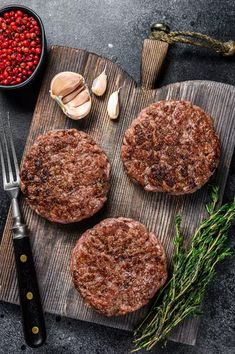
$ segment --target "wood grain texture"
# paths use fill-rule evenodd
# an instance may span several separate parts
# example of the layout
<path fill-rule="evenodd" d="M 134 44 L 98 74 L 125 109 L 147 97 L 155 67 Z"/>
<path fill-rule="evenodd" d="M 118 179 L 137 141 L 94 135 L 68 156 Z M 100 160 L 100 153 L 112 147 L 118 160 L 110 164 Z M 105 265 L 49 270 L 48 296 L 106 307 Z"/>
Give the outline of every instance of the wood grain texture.
<path fill-rule="evenodd" d="M 137 86 L 133 79 L 115 64 L 108 60 L 82 50 L 62 47 L 52 47 L 49 57 L 49 61 L 35 109 L 30 131 L 26 145 L 25 152 L 30 148 L 37 136 L 51 129 L 74 127 L 90 133 L 96 141 L 100 144 L 107 154 L 112 165 L 111 180 L 112 186 L 106 206 L 97 214 L 90 219 L 71 225 L 59 225 L 48 222 L 37 215 L 21 199 L 21 206 L 25 220 L 31 232 L 31 239 L 44 308 L 48 312 L 124 329 L 131 330 L 137 325 L 146 312 L 147 307 L 126 316 L 114 318 L 107 318 L 86 307 L 72 284 L 69 269 L 71 252 L 80 234 L 106 217 L 115 217 L 122 216 L 134 218 L 145 224 L 152 231 L 156 233 L 165 247 L 169 262 L 173 253 L 174 222 L 175 216 L 179 213 L 183 215 L 183 226 L 184 232 L 187 238 L 206 215 L 204 205 L 208 197 L 207 185 L 193 195 L 181 196 L 172 196 L 160 193 L 146 193 L 139 186 L 132 183 L 124 172 L 120 156 L 120 149 L 124 132 L 141 109 L 153 102 L 163 99 L 187 99 L 200 106 L 213 117 L 216 130 L 221 138 L 222 146 L 221 164 L 214 178 L 218 182 L 223 193 L 226 182 L 235 142 L 235 90 L 233 86 L 212 82 L 200 81 L 176 83 L 157 90 L 143 90 Z M 107 63 L 107 74 L 109 78 L 107 93 L 102 98 L 92 97 L 93 102 L 90 116 L 81 121 L 72 121 L 63 114 L 59 107 L 49 96 L 50 81 L 56 73 L 67 70 L 76 71 L 84 75 L 90 87 L 93 80 L 103 69 Z M 5 301 L 18 304 L 18 293 L 11 238 L 11 218 L 9 213 L 4 233 L 1 248 L 1 278 L 0 298 Z M 189 319 L 176 329 L 170 338 L 179 342 L 195 344 L 199 321 L 194 319 Z M 109 94 L 124 84 L 124 88 L 120 91 L 121 111 L 118 121 L 111 121 L 108 117 L 106 109 Z M 149 82 L 146 76 L 145 83 Z"/>
<path fill-rule="evenodd" d="M 147 89 L 152 89 L 156 87 L 156 83 L 164 60 L 166 56 L 169 47 L 168 43 L 155 40 L 145 39 L 143 45 L 141 60 L 141 82 L 142 88 Z"/>

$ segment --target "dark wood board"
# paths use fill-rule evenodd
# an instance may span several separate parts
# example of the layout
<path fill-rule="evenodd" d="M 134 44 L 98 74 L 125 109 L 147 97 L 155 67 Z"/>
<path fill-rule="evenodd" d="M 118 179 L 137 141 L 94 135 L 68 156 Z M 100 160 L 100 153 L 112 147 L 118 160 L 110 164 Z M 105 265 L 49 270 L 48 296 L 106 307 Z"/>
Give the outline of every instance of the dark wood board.
<path fill-rule="evenodd" d="M 130 217 L 141 221 L 159 237 L 165 247 L 169 262 L 173 253 L 174 220 L 177 213 L 183 214 L 183 228 L 187 238 L 206 215 L 204 205 L 208 197 L 208 187 L 206 186 L 194 194 L 185 196 L 171 196 L 159 193 L 146 193 L 138 186 L 132 183 L 124 172 L 120 156 L 120 149 L 123 133 L 141 109 L 153 102 L 163 99 L 187 99 L 200 106 L 213 116 L 216 130 L 221 138 L 222 146 L 221 164 L 214 178 L 220 186 L 222 197 L 235 144 L 235 88 L 221 83 L 201 81 L 192 81 L 172 84 L 156 90 L 152 90 L 156 78 L 168 48 L 167 44 L 155 41 L 145 40 L 142 57 L 142 87 L 138 87 L 132 78 L 115 64 L 108 60 L 82 50 L 55 46 L 51 48 L 48 64 L 34 113 L 25 151 L 29 149 L 37 136 L 51 129 L 74 127 L 89 132 L 107 153 L 112 167 L 111 182 L 112 186 L 106 206 L 94 217 L 76 224 L 62 226 L 48 222 L 37 215 L 21 199 L 21 206 L 25 220 L 31 232 L 31 239 L 44 308 L 48 312 L 128 330 L 132 330 L 139 322 L 146 312 L 146 307 L 129 315 L 115 318 L 107 318 L 86 307 L 72 284 L 69 269 L 71 251 L 81 233 L 104 218 L 111 216 L 121 216 Z M 93 103 L 90 115 L 80 121 L 72 121 L 63 114 L 57 104 L 49 96 L 50 81 L 56 73 L 67 70 L 79 72 L 84 75 L 90 88 L 94 78 L 101 72 L 106 64 L 109 81 L 107 93 L 101 98 L 92 97 Z M 9 213 L 1 245 L 1 275 L 0 300 L 18 304 L 18 293 L 11 237 L 11 218 Z M 176 329 L 170 339 L 184 343 L 195 344 L 199 323 L 198 319 L 189 319 Z M 110 121 L 106 110 L 109 94 L 124 85 L 120 92 L 121 112 L 118 121 Z"/>

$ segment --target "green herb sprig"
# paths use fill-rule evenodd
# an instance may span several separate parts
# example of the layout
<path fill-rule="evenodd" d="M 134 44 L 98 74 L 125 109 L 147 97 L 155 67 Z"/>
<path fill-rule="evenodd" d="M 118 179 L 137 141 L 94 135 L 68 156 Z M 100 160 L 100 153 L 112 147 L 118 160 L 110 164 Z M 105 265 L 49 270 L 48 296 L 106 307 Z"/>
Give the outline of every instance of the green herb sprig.
<path fill-rule="evenodd" d="M 203 221 L 192 237 L 187 251 L 184 246 L 184 238 L 180 228 L 181 222 L 181 216 L 176 216 L 176 234 L 174 242 L 175 248 L 175 253 L 173 259 L 172 275 L 166 284 L 159 292 L 153 305 L 144 320 L 140 325 L 135 332 L 134 343 L 135 347 L 132 352 L 142 349 L 150 350 L 157 342 L 166 338 L 172 330 L 187 317 L 191 315 L 195 316 L 200 314 L 200 305 L 205 293 L 206 288 L 208 284 L 215 275 L 215 269 L 216 265 L 228 256 L 232 254 L 231 250 L 225 246 L 227 238 L 227 231 L 235 217 L 235 200 L 230 204 L 226 204 L 215 210 L 219 199 L 219 187 L 213 187 L 211 195 L 211 202 L 205 206 L 210 217 Z"/>

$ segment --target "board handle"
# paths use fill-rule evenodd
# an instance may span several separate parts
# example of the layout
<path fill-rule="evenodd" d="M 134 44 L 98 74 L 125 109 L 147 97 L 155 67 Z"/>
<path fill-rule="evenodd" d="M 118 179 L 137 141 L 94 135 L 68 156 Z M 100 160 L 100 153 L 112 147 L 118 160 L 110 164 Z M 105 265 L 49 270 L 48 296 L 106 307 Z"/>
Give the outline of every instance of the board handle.
<path fill-rule="evenodd" d="M 143 88 L 148 89 L 155 89 L 155 84 L 168 50 L 169 44 L 161 41 L 149 39 L 145 39 L 143 45 L 142 51 L 141 68 L 141 83 Z"/>

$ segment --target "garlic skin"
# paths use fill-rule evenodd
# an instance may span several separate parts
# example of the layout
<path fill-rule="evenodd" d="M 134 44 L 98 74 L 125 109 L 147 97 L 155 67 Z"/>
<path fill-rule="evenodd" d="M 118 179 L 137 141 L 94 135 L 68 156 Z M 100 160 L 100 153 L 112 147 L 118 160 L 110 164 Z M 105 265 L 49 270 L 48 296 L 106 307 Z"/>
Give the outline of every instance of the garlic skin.
<path fill-rule="evenodd" d="M 51 95 L 59 96 L 61 98 L 67 95 L 72 92 L 78 87 L 85 84 L 85 80 L 84 79 L 80 74 L 72 72 L 61 72 L 53 77 L 52 82 L 51 80 L 50 91 Z"/>
<path fill-rule="evenodd" d="M 76 120 L 84 118 L 90 111 L 91 109 L 91 101 L 89 101 L 77 107 L 73 107 L 73 106 L 67 108 L 65 114 L 70 118 Z M 79 118 L 75 118 L 75 116 L 79 116 Z"/>
<path fill-rule="evenodd" d="M 90 101 L 90 95 L 88 89 L 86 89 L 81 92 L 75 97 L 70 101 L 68 102 L 67 106 L 70 107 L 76 107 L 80 106 L 89 101 Z"/>
<path fill-rule="evenodd" d="M 75 90 L 67 95 L 63 97 L 62 101 L 65 105 L 66 104 L 75 98 L 84 88 L 85 87 L 81 86 L 79 87 Z"/>
<path fill-rule="evenodd" d="M 119 99 L 119 92 L 121 88 L 119 88 L 119 89 L 111 94 L 108 101 L 107 110 L 108 114 L 111 120 L 112 119 L 117 119 L 119 115 L 120 110 Z"/>
<path fill-rule="evenodd" d="M 54 76 L 51 82 L 50 89 L 50 94 L 53 99 L 58 103 L 62 110 L 68 117 L 72 119 L 77 120 L 81 119 L 88 115 L 91 109 L 91 97 L 88 89 L 86 85 L 85 80 L 82 75 L 74 72 L 62 72 Z"/>
<path fill-rule="evenodd" d="M 107 76 L 105 70 L 106 72 L 106 66 L 105 68 L 101 74 L 93 81 L 92 87 L 91 89 L 93 93 L 97 96 L 101 96 L 105 93 L 107 86 Z"/>

